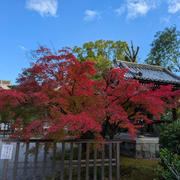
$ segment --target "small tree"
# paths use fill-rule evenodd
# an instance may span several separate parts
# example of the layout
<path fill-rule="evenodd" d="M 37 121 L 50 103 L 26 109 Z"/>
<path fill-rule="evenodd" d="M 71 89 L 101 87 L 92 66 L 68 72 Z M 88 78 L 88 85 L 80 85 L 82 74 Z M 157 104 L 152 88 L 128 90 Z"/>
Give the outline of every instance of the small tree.
<path fill-rule="evenodd" d="M 92 76 L 96 76 L 95 63 L 90 61 L 79 62 L 72 53 L 71 54 L 67 48 L 54 53 L 43 47 L 35 52 L 36 61 L 32 63 L 30 68 L 24 70 L 17 80 L 18 85 L 16 88 L 8 90 L 0 90 L 0 114 L 8 109 L 8 119 L 14 119 L 15 121 L 13 128 L 16 128 L 16 132 L 12 137 L 22 137 L 26 138 L 35 137 L 49 137 L 58 140 L 67 136 L 76 138 L 81 137 L 87 133 L 93 138 L 101 138 L 108 135 L 111 139 L 120 129 L 126 129 L 133 137 L 137 131 L 139 120 L 144 120 L 145 124 L 151 122 L 147 114 L 150 114 L 158 119 L 160 114 L 164 114 L 164 109 L 170 106 L 176 106 L 179 96 L 179 91 L 171 92 L 172 86 L 161 86 L 159 89 L 153 90 L 153 85 L 142 85 L 137 80 L 127 79 L 124 76 L 129 70 L 111 69 L 101 81 L 93 80 Z M 48 129 L 45 133 L 43 128 L 48 125 Z"/>

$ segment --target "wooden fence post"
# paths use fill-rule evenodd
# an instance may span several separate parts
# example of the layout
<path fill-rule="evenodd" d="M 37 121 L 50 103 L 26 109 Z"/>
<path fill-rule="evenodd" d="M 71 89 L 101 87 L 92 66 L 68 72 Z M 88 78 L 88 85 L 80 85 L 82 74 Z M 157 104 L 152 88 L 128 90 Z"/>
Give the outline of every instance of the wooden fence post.
<path fill-rule="evenodd" d="M 81 178 L 81 158 L 82 148 L 82 144 L 80 143 L 78 143 L 78 175 L 77 173 L 78 178 L 77 176 L 78 180 L 82 179 Z"/>
<path fill-rule="evenodd" d="M 116 144 L 116 179 L 119 180 L 120 180 L 120 145 L 118 141 Z"/>
<path fill-rule="evenodd" d="M 105 147 L 103 143 L 102 145 L 102 154 L 101 167 L 101 180 L 104 180 L 104 149 Z"/>
<path fill-rule="evenodd" d="M 5 159 L 3 165 L 2 179 L 3 180 L 9 180 L 7 179 L 8 165 L 8 159 Z"/>
<path fill-rule="evenodd" d="M 56 170 L 56 152 L 57 146 L 56 148 L 56 143 L 53 143 L 53 152 L 52 157 L 53 155 L 52 160 L 51 169 L 53 173 L 52 172 L 53 176 L 53 179 L 55 179 L 56 173 L 54 173 L 54 170 Z"/>
<path fill-rule="evenodd" d="M 61 169 L 60 174 L 61 172 L 60 176 L 61 178 L 59 179 L 63 180 L 64 176 L 63 173 L 64 175 L 64 156 L 65 146 L 65 142 L 62 142 L 62 152 L 61 156 L 62 154 L 61 161 Z"/>
<path fill-rule="evenodd" d="M 46 173 L 47 159 L 47 155 L 48 151 L 46 150 L 48 150 L 47 143 L 45 143 L 44 148 L 43 161 L 43 179 L 46 180 Z"/>
<path fill-rule="evenodd" d="M 17 174 L 18 164 L 19 154 L 20 142 L 17 142 L 16 147 L 15 157 L 13 171 L 13 180 L 16 180 Z"/>
<path fill-rule="evenodd" d="M 38 158 L 39 148 L 39 142 L 36 142 L 35 145 L 35 150 L 34 163 L 34 168 L 33 172 L 34 176 L 33 179 L 37 180 L 36 179 L 37 165 Z"/>
<path fill-rule="evenodd" d="M 71 142 L 70 145 L 70 153 L 69 166 L 69 180 L 72 180 L 72 176 L 73 166 L 73 142 Z"/>
<path fill-rule="evenodd" d="M 95 146 L 94 151 L 94 180 L 97 180 L 97 165 L 96 167 L 97 160 L 96 162 L 97 156 L 97 148 Z"/>
<path fill-rule="evenodd" d="M 26 150 L 25 155 L 24 164 L 23 177 L 25 177 L 26 179 L 27 171 L 28 157 L 29 151 L 28 153 L 29 149 L 29 141 L 26 145 Z"/>
<path fill-rule="evenodd" d="M 86 146 L 86 180 L 89 180 L 89 144 L 87 141 Z"/>
<path fill-rule="evenodd" d="M 112 180 L 112 144 L 110 141 L 109 146 L 109 180 Z"/>

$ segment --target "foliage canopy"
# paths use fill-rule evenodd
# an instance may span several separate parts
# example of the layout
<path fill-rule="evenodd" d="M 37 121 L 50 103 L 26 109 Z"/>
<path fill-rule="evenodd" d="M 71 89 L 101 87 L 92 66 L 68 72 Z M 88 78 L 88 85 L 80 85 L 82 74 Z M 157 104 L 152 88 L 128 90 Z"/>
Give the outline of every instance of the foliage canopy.
<path fill-rule="evenodd" d="M 155 90 L 153 84 L 143 85 L 136 80 L 132 79 L 126 79 L 124 75 L 129 71 L 127 70 L 113 69 L 109 70 L 107 74 L 102 80 L 98 81 L 91 78 L 96 75 L 95 63 L 91 61 L 85 61 L 80 63 L 73 54 L 69 52 L 69 49 L 62 49 L 57 52 L 53 52 L 49 49 L 42 47 L 35 52 L 36 61 L 32 63 L 30 68 L 24 70 L 17 80 L 18 86 L 9 90 L 0 89 L 0 113 L 8 112 L 7 119 L 15 119 L 13 127 L 16 131 L 13 137 L 21 137 L 25 138 L 36 137 L 49 137 L 58 140 L 68 136 L 72 138 L 82 137 L 83 134 L 90 133 L 95 138 L 100 138 L 108 136 L 111 138 L 121 129 L 126 129 L 133 137 L 137 131 L 139 121 L 143 119 L 145 123 L 150 123 L 149 114 L 159 119 L 160 115 L 164 113 L 165 108 L 170 107 L 176 107 L 180 91 L 172 91 L 172 86 L 161 86 Z M 48 128 L 44 132 L 44 126 Z"/>
<path fill-rule="evenodd" d="M 111 40 L 98 40 L 94 42 L 91 41 L 83 44 L 82 47 L 78 46 L 76 46 L 73 48 L 73 52 L 76 56 L 79 61 L 79 62 L 83 62 L 87 60 L 90 60 L 96 63 L 95 66 L 95 68 L 97 72 L 95 76 L 94 75 L 94 79 L 99 80 L 100 80 L 105 76 L 107 72 L 110 68 L 111 64 L 111 62 L 113 59 L 117 59 L 126 60 L 126 51 L 128 48 L 128 46 L 126 42 L 118 41 L 115 42 Z"/>
<path fill-rule="evenodd" d="M 147 59 L 146 60 L 147 63 L 149 64 L 161 66 L 168 68 L 169 70 L 179 72 L 180 70 L 180 33 L 176 28 L 176 26 L 171 26 L 173 27 L 165 28 L 164 31 L 159 31 L 155 34 L 154 38 L 155 38 L 151 45 L 151 49 Z"/>

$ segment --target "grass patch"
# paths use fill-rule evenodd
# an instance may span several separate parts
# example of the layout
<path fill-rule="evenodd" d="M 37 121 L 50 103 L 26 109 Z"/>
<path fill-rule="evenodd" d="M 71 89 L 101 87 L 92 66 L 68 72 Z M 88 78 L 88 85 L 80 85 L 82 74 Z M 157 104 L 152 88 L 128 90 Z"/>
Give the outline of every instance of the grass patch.
<path fill-rule="evenodd" d="M 121 180 L 152 180 L 155 178 L 161 178 L 157 175 L 156 170 L 156 169 L 158 165 L 158 160 L 152 159 L 153 160 L 138 159 L 125 157 L 121 156 L 120 162 L 120 166 Z"/>
<path fill-rule="evenodd" d="M 140 159 L 131 158 L 122 156 L 120 158 L 120 172 L 121 180 L 152 180 L 156 178 L 162 179 L 158 176 L 156 172 L 156 169 L 158 165 L 158 160 L 154 159 L 150 160 Z M 67 179 L 69 178 L 69 168 L 65 168 L 64 171 L 64 178 Z M 78 169 L 74 168 L 73 169 L 72 179 L 75 180 L 77 179 L 77 170 Z M 89 167 L 89 179 L 93 179 L 93 167 Z M 97 167 L 97 179 L 101 179 L 101 167 Z M 85 168 L 81 168 L 81 179 L 84 180 L 85 178 Z M 116 169 L 114 166 L 112 169 L 113 180 L 116 180 Z M 105 167 L 105 179 L 103 180 L 108 180 L 108 167 Z M 60 172 L 58 172 L 55 179 L 58 180 L 60 177 Z M 51 178 L 46 178 L 49 180 L 51 180 Z M 59 156 L 58 159 L 60 158 Z"/>

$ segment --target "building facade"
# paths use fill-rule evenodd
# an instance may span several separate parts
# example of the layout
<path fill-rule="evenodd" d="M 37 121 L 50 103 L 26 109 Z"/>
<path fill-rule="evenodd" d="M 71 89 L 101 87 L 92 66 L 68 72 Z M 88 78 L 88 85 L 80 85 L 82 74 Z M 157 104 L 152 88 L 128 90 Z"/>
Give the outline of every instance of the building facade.
<path fill-rule="evenodd" d="M 4 89 L 9 89 L 9 86 L 11 86 L 11 81 L 7 80 L 0 80 L 0 87 L 2 87 Z"/>

